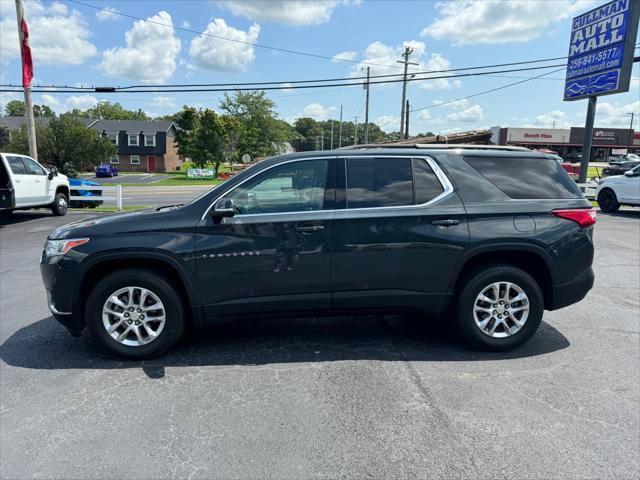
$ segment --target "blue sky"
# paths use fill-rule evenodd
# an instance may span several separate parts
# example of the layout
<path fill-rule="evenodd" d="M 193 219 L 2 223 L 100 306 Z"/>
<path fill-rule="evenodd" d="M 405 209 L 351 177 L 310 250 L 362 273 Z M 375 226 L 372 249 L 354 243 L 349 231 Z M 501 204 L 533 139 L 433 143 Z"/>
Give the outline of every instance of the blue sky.
<path fill-rule="evenodd" d="M 394 73 L 404 44 L 415 48 L 411 60 L 419 63 L 418 70 L 437 70 L 565 56 L 567 52 L 571 17 L 601 3 L 588 0 L 466 0 L 445 2 L 365 0 L 299 1 L 270 1 L 110 0 L 102 2 L 82 0 L 92 5 L 160 23 L 248 42 L 372 64 L 372 74 Z M 364 68 L 362 64 L 290 54 L 182 31 L 65 1 L 52 2 L 25 0 L 37 83 L 104 85 L 270 81 L 282 81 L 355 76 Z M 442 106 L 435 105 L 544 73 L 536 70 L 489 77 L 455 78 L 411 83 L 407 92 L 412 108 L 432 107 L 412 114 L 411 134 L 425 131 L 444 132 L 486 127 L 491 125 L 557 127 L 583 124 L 587 101 L 562 102 L 564 71 L 506 89 Z M 276 91 L 268 94 L 276 101 L 279 117 L 292 122 L 298 116 L 311 116 L 320 120 L 338 117 L 341 104 L 345 119 L 364 118 L 364 92 L 361 86 L 309 90 Z M 132 109 L 140 108 L 155 116 L 176 111 L 184 104 L 217 108 L 221 96 L 216 93 L 51 94 L 35 94 L 35 103 L 47 103 L 59 112 L 74 107 L 86 108 L 101 100 L 117 101 Z M 637 114 L 636 130 L 640 130 L 640 67 L 635 64 L 631 90 L 627 93 L 600 98 L 596 122 L 597 126 L 629 127 L 629 111 Z M 0 0 L 0 80 L 4 83 L 20 83 L 14 0 Z M 399 129 L 400 87 L 396 84 L 371 88 L 370 118 L 389 130 Z M 1 104 L 20 95 L 2 94 Z"/>

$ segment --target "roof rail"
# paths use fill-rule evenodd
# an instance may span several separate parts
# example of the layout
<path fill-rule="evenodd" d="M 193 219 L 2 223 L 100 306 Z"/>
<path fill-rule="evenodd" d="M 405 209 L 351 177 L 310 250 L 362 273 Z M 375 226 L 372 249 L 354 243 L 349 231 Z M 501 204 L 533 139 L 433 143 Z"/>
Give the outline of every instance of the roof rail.
<path fill-rule="evenodd" d="M 425 144 L 415 143 L 413 144 L 371 144 L 353 145 L 339 148 L 339 150 L 350 150 L 373 149 L 441 149 L 445 150 L 450 149 L 481 150 L 521 151 L 532 151 L 526 147 L 512 146 L 490 145 L 468 144 Z"/>

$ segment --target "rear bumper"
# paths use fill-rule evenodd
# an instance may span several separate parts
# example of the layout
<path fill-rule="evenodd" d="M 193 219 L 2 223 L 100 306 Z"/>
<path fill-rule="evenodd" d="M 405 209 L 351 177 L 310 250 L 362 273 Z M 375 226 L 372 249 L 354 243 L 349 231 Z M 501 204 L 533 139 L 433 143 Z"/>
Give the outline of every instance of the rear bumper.
<path fill-rule="evenodd" d="M 563 284 L 553 286 L 552 302 L 548 310 L 556 310 L 570 305 L 582 300 L 593 286 L 595 277 L 594 273 L 591 267 L 590 267 L 577 276 L 570 282 Z"/>

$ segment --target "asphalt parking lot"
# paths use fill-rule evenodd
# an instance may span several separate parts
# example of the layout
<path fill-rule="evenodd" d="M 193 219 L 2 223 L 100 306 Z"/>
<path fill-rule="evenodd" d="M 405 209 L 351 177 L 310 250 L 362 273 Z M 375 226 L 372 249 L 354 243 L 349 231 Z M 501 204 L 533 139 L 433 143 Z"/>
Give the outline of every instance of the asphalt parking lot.
<path fill-rule="evenodd" d="M 468 350 L 439 322 L 395 315 L 257 320 L 227 324 L 187 337 L 166 357 L 145 362 L 125 362 L 102 356 L 86 337 L 74 339 L 50 317 L 39 275 L 38 259 L 45 237 L 55 226 L 90 215 L 76 212 L 62 219 L 30 212 L 16 212 L 0 230 L 0 478 L 341 478 L 639 478 L 640 462 L 640 209 L 610 215 L 599 213 L 596 229 L 595 287 L 581 304 L 546 314 L 540 332 L 524 347 L 506 354 L 487 354 Z"/>

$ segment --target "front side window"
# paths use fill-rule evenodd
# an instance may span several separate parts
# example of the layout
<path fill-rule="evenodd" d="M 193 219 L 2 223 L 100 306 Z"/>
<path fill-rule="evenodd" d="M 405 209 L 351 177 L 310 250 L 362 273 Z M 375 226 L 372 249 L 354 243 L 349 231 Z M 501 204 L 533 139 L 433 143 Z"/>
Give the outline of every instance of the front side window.
<path fill-rule="evenodd" d="M 328 168 L 328 160 L 310 160 L 290 163 L 273 168 L 249 180 L 232 191 L 225 197 L 233 200 L 237 215 L 247 214 L 284 213 L 294 212 L 315 211 L 323 209 Z"/>
<path fill-rule="evenodd" d="M 29 158 L 23 158 L 26 168 L 28 174 L 35 175 L 40 175 L 42 176 L 47 174 L 45 170 L 37 163 L 33 160 Z"/>
<path fill-rule="evenodd" d="M 414 195 L 411 158 L 351 158 L 346 160 L 346 200 L 348 209 L 384 207 L 410 205 L 414 204 Z"/>
<path fill-rule="evenodd" d="M 131 155 L 130 158 L 130 164 L 133 165 L 139 165 L 140 163 L 140 156 L 138 155 Z"/>
<path fill-rule="evenodd" d="M 147 146 L 155 146 L 156 144 L 155 139 L 155 135 L 153 134 L 145 134 L 144 137 L 144 145 Z"/>
<path fill-rule="evenodd" d="M 8 156 L 7 160 L 11 169 L 12 173 L 16 175 L 26 175 L 27 173 L 25 165 L 23 162 L 21 157 L 16 157 Z"/>
<path fill-rule="evenodd" d="M 138 134 L 128 134 L 128 146 L 138 146 L 139 144 L 139 139 Z"/>

